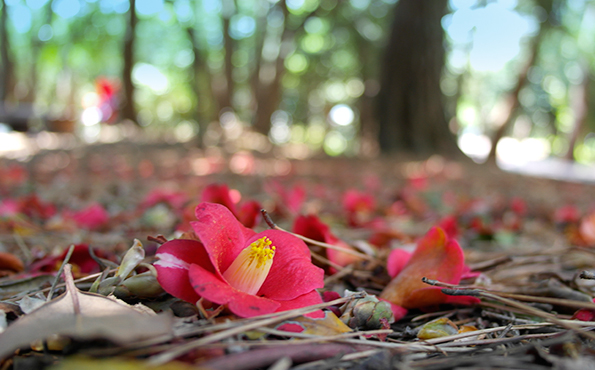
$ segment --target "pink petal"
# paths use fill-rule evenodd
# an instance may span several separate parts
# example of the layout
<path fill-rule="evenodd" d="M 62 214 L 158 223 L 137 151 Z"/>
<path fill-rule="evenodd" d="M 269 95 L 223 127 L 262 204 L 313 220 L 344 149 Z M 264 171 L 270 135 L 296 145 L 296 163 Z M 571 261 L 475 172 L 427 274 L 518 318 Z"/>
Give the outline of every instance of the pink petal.
<path fill-rule="evenodd" d="M 354 250 L 349 245 L 335 236 L 331 231 L 328 225 L 324 224 L 316 215 L 300 216 L 294 221 L 293 232 L 314 240 L 326 243 L 349 250 Z M 327 258 L 332 262 L 340 266 L 345 266 L 359 260 L 357 256 L 332 249 L 327 249 L 326 252 Z M 335 272 L 335 268 L 331 268 L 331 273 Z"/>
<path fill-rule="evenodd" d="M 224 272 L 231 264 L 241 251 L 248 246 L 245 240 L 256 234 L 253 230 L 243 227 L 228 208 L 219 204 L 205 202 L 200 204 L 196 208 L 196 215 L 197 221 L 190 223 L 199 239 L 202 241 L 212 263 L 220 272 Z"/>
<path fill-rule="evenodd" d="M 297 297 L 313 290 L 324 286 L 324 271 L 311 263 L 310 251 L 304 242 L 291 234 L 277 230 L 267 230 L 254 236 L 248 240 L 247 244 L 261 237 L 266 236 L 272 241 L 272 245 L 276 247 L 276 251 L 271 269 L 268 276 L 258 293 L 275 300 L 291 300 Z"/>
<path fill-rule="evenodd" d="M 291 300 L 281 300 L 277 301 L 281 305 L 275 312 L 285 311 L 309 306 L 319 304 L 323 302 L 321 296 L 315 289 L 310 292 L 302 295 L 295 298 Z M 318 311 L 313 311 L 316 312 L 315 317 L 319 317 Z"/>
<path fill-rule="evenodd" d="M 190 283 L 188 272 L 190 265 L 195 264 L 200 265 L 214 273 L 215 271 L 203 246 L 200 242 L 193 240 L 189 240 L 175 239 L 167 242 L 160 246 L 156 254 L 158 260 L 154 265 L 158 273 L 157 280 L 166 292 L 176 297 L 191 303 L 195 303 L 200 298 Z"/>
<path fill-rule="evenodd" d="M 251 317 L 275 312 L 281 305 L 277 302 L 270 299 L 249 294 L 240 291 L 232 287 L 226 282 L 222 280 L 214 274 L 197 265 L 190 265 L 189 273 L 190 281 L 194 289 L 199 295 L 212 302 L 223 305 L 227 305 L 230 311 L 241 317 Z"/>
<path fill-rule="evenodd" d="M 259 212 L 262 208 L 259 202 L 255 201 L 248 201 L 241 206 L 238 216 L 239 221 L 247 228 L 251 228 L 255 226 L 261 213 Z"/>
<path fill-rule="evenodd" d="M 392 303 L 381 298 L 379 300 L 383 300 L 389 303 L 394 316 L 395 321 L 397 321 L 405 317 L 408 312 L 409 311 L 405 308 Z"/>
<path fill-rule="evenodd" d="M 462 275 L 464 264 L 464 256 L 462 250 L 456 241 L 448 238 L 442 229 L 434 227 L 419 241 L 416 249 L 408 262 L 401 272 L 388 285 L 381 294 L 381 298 L 387 300 L 396 305 L 410 309 L 445 303 L 448 297 L 437 289 L 433 289 L 421 281 L 422 276 L 452 284 L 458 284 Z"/>
<path fill-rule="evenodd" d="M 230 191 L 226 184 L 210 184 L 204 188 L 201 198 L 201 202 L 207 202 L 221 204 L 228 208 L 234 215 L 237 214 L 235 204 L 232 199 L 230 195 Z"/>
<path fill-rule="evenodd" d="M 411 253 L 408 252 L 402 249 L 395 249 L 390 252 L 387 261 L 387 271 L 390 277 L 393 278 L 397 276 L 403 269 L 411 257 Z"/>
<path fill-rule="evenodd" d="M 70 216 L 76 223 L 79 227 L 87 229 L 92 230 L 99 228 L 105 224 L 109 219 L 109 215 L 103 206 L 97 203 L 94 203 L 83 209 L 73 213 Z"/>

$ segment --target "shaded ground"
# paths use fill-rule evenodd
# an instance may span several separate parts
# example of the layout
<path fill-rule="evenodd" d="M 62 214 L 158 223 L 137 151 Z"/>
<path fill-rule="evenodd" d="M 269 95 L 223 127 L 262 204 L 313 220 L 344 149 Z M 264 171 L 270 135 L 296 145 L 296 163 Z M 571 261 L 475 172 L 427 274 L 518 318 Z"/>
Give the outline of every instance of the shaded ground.
<path fill-rule="evenodd" d="M 8 174 L 13 162 L 0 159 L 2 200 L 21 199 L 36 193 L 41 203 L 30 215 L 4 215 L 0 224 L 0 249 L 17 254 L 28 265 L 45 254 L 63 250 L 71 244 L 85 244 L 121 256 L 137 237 L 142 241 L 149 256 L 158 246 L 147 240 L 147 235 L 173 237 L 176 226 L 189 220 L 184 218 L 199 202 L 203 188 L 216 182 L 238 191 L 242 201 L 256 199 L 278 224 L 289 229 L 297 213 L 316 213 L 340 239 L 357 246 L 383 230 L 385 239 L 373 250 L 383 260 L 391 248 L 410 245 L 431 227 L 453 216 L 457 239 L 464 249 L 469 267 L 483 274 L 462 282 L 494 291 L 546 297 L 543 303 L 531 298 L 519 299 L 546 313 L 556 312 L 558 319 L 568 319 L 581 307 L 588 307 L 595 290 L 590 281 L 578 278 L 578 274 L 595 266 L 595 251 L 578 229 L 594 208 L 595 185 L 523 176 L 469 163 L 453 163 L 438 157 L 415 161 L 395 157 L 373 160 L 316 158 L 300 161 L 241 152 L 233 155 L 217 149 L 200 150 L 184 145 L 116 143 L 69 150 L 41 151 L 25 164 L 21 175 Z M 179 359 L 213 368 L 314 368 L 382 369 L 407 367 L 430 369 L 457 368 L 590 368 L 592 359 L 593 341 L 565 324 L 533 314 L 530 310 L 487 298 L 479 306 L 462 308 L 442 307 L 436 313 L 411 310 L 405 318 L 392 325 L 388 340 L 327 338 L 337 333 L 316 332 L 316 336 L 289 343 L 279 333 L 255 341 L 242 334 L 231 334 L 209 342 L 209 334 L 226 331 L 194 316 L 177 321 L 176 339 L 162 342 L 163 347 L 136 347 L 131 350 L 98 350 L 106 345 L 97 341 L 75 346 L 72 351 L 122 363 L 127 358 L 154 359 L 181 344 L 202 337 L 207 343 L 189 350 Z M 383 266 L 358 263 L 328 279 L 324 290 L 363 289 L 377 295 L 390 280 Z M 473 325 L 479 330 L 469 343 L 448 338 L 421 343 L 415 338 L 420 325 L 441 315 L 448 317 L 457 325 Z M 187 205 L 178 212 L 166 208 L 150 213 L 141 206 L 153 189 L 184 194 Z M 98 227 L 85 227 L 71 222 L 60 212 L 81 210 L 96 201 L 106 209 L 110 218 Z M 372 196 L 375 205 L 356 214 L 362 223 L 350 226 L 342 196 L 351 188 Z M 74 360 L 68 350 L 49 353 L 35 355 L 48 362 Z M 44 217 L 38 207 L 55 206 L 55 215 Z M 304 190 L 304 201 L 298 203 L 296 187 Z M 578 302 L 572 306 L 549 298 L 561 298 Z M 3 300 L 18 301 L 4 290 Z M 383 222 L 381 229 L 372 226 L 374 218 Z M 25 351 L 14 363 L 32 355 Z M 251 321 L 236 320 L 236 325 L 248 325 Z M 168 302 L 163 296 L 149 301 Z M 165 303 L 155 310 L 169 309 Z M 266 229 L 264 221 L 255 228 Z M 33 293 L 44 286 L 32 287 Z"/>

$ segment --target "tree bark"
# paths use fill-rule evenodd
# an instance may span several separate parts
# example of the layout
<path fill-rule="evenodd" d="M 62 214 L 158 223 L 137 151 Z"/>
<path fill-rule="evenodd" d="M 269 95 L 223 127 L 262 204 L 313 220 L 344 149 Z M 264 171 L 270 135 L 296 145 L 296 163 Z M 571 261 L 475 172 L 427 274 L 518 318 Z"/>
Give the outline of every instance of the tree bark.
<path fill-rule="evenodd" d="M 382 152 L 386 153 L 397 152 L 404 152 L 417 155 L 427 155 L 433 153 L 438 153 L 451 157 L 459 157 L 463 155 L 457 147 L 455 136 L 450 132 L 445 114 L 444 96 L 441 91 L 440 82 L 445 60 L 444 39 L 444 31 L 440 22 L 447 10 L 447 0 L 422 1 L 418 0 L 401 0 L 395 5 L 393 26 L 386 52 L 380 79 L 382 85 L 378 97 L 379 144 Z"/>
<path fill-rule="evenodd" d="M 527 84 L 527 76 L 532 66 L 534 66 L 544 32 L 544 28 L 541 28 L 540 31 L 533 41 L 530 57 L 525 66 L 518 76 L 516 85 L 509 95 L 508 98 L 507 110 L 501 121 L 502 122 L 497 122 L 498 128 L 492 136 L 491 140 L 492 146 L 487 158 L 487 162 L 496 163 L 497 145 L 512 124 L 516 116 L 515 113 L 520 106 L 519 95 L 521 91 Z"/>
<path fill-rule="evenodd" d="M 589 107 L 589 101 L 588 97 L 589 91 L 589 84 L 590 78 L 588 68 L 583 68 L 584 78 L 581 84 L 570 89 L 570 95 L 572 99 L 572 103 L 571 105 L 574 112 L 574 127 L 572 132 L 569 137 L 569 145 L 568 150 L 565 156 L 565 159 L 570 160 L 575 160 L 574 150 L 579 137 L 583 130 L 586 124 Z"/>
<path fill-rule="evenodd" d="M 2 68 L 0 75 L 0 104 L 2 104 L 6 101 L 13 90 L 14 84 L 14 70 L 12 61 L 10 55 L 10 45 L 7 28 L 7 6 L 5 0 L 1 0 L 2 7 L 2 11 L 0 15 L 0 57 Z"/>
<path fill-rule="evenodd" d="M 136 109 L 134 103 L 135 89 L 132 80 L 132 71 L 134 63 L 134 55 L 135 33 L 137 20 L 135 6 L 136 0 L 130 0 L 130 6 L 128 14 L 128 20 L 124 38 L 123 61 L 122 77 L 123 93 L 123 100 L 121 106 L 121 115 L 122 119 L 132 121 L 138 125 L 139 123 L 136 116 Z"/>

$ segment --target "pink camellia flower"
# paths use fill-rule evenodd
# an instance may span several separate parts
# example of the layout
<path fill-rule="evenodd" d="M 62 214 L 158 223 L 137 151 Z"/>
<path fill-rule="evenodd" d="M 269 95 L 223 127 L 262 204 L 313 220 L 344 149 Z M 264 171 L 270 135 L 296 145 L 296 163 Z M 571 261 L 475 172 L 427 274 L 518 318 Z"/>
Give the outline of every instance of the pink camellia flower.
<path fill-rule="evenodd" d="M 201 297 L 213 303 L 227 306 L 231 312 L 242 317 L 249 317 L 322 303 L 320 295 L 315 289 L 324 287 L 323 270 L 312 264 L 309 250 L 303 241 L 285 232 L 277 230 L 268 230 L 258 233 L 243 226 L 224 205 L 210 203 L 201 203 L 196 209 L 197 221 L 190 223 L 200 241 L 179 239 L 164 243 L 158 250 L 156 255 L 159 260 L 155 264 L 158 274 L 158 281 L 166 291 L 174 296 L 194 304 Z"/>
<path fill-rule="evenodd" d="M 188 199 L 186 194 L 182 192 L 178 191 L 174 191 L 166 189 L 154 189 L 147 194 L 141 203 L 139 207 L 140 209 L 145 210 L 156 205 L 160 203 L 164 203 L 168 205 L 172 208 L 176 210 L 182 210 Z"/>
<path fill-rule="evenodd" d="M 260 215 L 260 209 L 262 208 L 257 201 L 247 201 L 240 206 L 238 212 L 237 203 L 239 202 L 240 194 L 237 190 L 231 190 L 224 184 L 210 184 L 203 190 L 201 198 L 202 202 L 208 202 L 221 204 L 227 207 L 231 211 L 234 216 L 238 218 L 243 225 L 250 228 L 255 226 Z M 234 191 L 238 198 L 234 200 Z"/>
<path fill-rule="evenodd" d="M 333 245 L 348 250 L 353 250 L 353 248 L 346 243 L 335 236 L 331 231 L 328 225 L 324 224 L 316 215 L 309 215 L 305 216 L 301 215 L 295 219 L 292 231 L 307 238 Z M 332 249 L 326 249 L 326 257 L 332 262 L 340 266 L 345 266 L 361 259 L 353 254 L 345 253 Z M 331 267 L 329 272 L 333 273 L 337 271 L 333 268 Z"/>
<path fill-rule="evenodd" d="M 221 204 L 227 207 L 231 211 L 233 215 L 237 215 L 236 206 L 236 202 L 232 199 L 231 192 L 227 185 L 223 184 L 209 184 L 203 189 L 201 197 L 201 202 L 208 202 Z"/>
<path fill-rule="evenodd" d="M 351 226 L 362 226 L 371 220 L 373 212 L 376 206 L 374 196 L 352 189 L 351 189 L 346 191 L 343 197 L 343 205 L 348 217 L 348 224 Z"/>
<path fill-rule="evenodd" d="M 94 203 L 83 209 L 74 212 L 66 211 L 64 212 L 64 216 L 71 219 L 75 222 L 78 227 L 85 229 L 91 230 L 95 230 L 100 228 L 106 224 L 109 220 L 109 215 L 107 211 L 103 206 L 98 203 Z"/>
<path fill-rule="evenodd" d="M 449 239 L 444 231 L 438 227 L 434 227 L 418 242 L 417 247 L 409 259 L 403 265 L 403 261 L 407 259 L 407 253 L 399 252 L 399 255 L 389 256 L 388 264 L 397 264 L 388 268 L 389 273 L 397 274 L 382 292 L 380 298 L 390 302 L 396 320 L 404 317 L 408 309 L 432 307 L 447 303 L 470 304 L 478 302 L 478 298 L 463 296 L 449 296 L 441 292 L 441 288 L 428 285 L 422 282 L 422 277 L 439 281 L 450 284 L 458 284 L 463 276 L 469 270 L 465 267 L 463 250 L 454 239 Z"/>

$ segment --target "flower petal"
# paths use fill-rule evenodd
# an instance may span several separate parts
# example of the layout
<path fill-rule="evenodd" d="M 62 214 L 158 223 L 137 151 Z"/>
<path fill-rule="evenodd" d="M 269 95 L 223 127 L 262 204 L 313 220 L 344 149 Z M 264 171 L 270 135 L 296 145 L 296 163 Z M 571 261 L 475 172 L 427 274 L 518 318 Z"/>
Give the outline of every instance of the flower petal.
<path fill-rule="evenodd" d="M 215 271 L 203 246 L 200 242 L 193 240 L 176 239 L 167 242 L 160 246 L 156 254 L 158 261 L 153 263 L 158 273 L 157 280 L 166 292 L 176 297 L 191 303 L 195 303 L 200 297 L 195 291 L 190 283 L 188 272 L 189 266 L 193 264 L 197 264 L 214 273 Z"/>
<path fill-rule="evenodd" d="M 395 321 L 398 321 L 404 317 L 405 317 L 408 312 L 409 311 L 405 308 L 392 303 L 381 298 L 379 299 L 383 300 L 389 303 L 391 307 Z"/>
<path fill-rule="evenodd" d="M 448 297 L 439 291 L 428 289 L 428 285 L 422 282 L 421 278 L 435 279 L 446 283 L 457 284 L 460 280 L 464 266 L 464 256 L 461 248 L 455 240 L 448 240 L 444 231 L 440 228 L 434 227 L 419 241 L 417 247 L 406 266 L 397 277 L 393 279 L 383 291 L 380 297 L 396 305 L 409 309 L 444 303 Z M 418 294 L 412 294 L 418 290 L 424 290 Z"/>
<path fill-rule="evenodd" d="M 192 264 L 189 269 L 189 273 L 190 281 L 195 291 L 201 296 L 214 303 L 225 305 L 235 314 L 241 317 L 251 317 L 274 312 L 280 307 L 279 303 L 273 300 L 266 298 L 248 294 L 240 291 L 232 287 L 226 282 L 213 273 L 206 270 L 200 266 Z"/>
<path fill-rule="evenodd" d="M 293 232 L 314 240 L 327 243 L 347 250 L 353 250 L 353 248 L 346 243 L 335 236 L 331 231 L 328 225 L 324 223 L 315 215 L 304 216 L 300 215 L 294 220 Z M 326 252 L 327 258 L 332 262 L 340 266 L 345 266 L 359 260 L 360 258 L 352 254 L 344 253 L 334 249 L 327 249 Z M 335 272 L 335 268 L 330 268 L 331 273 Z"/>
<path fill-rule="evenodd" d="M 226 184 L 218 184 L 214 183 L 206 186 L 203 191 L 201 197 L 201 202 L 208 202 L 215 203 L 223 205 L 231 211 L 235 216 L 236 212 L 235 204 L 232 199 L 230 195 L 230 190 Z"/>
<path fill-rule="evenodd" d="M 397 276 L 401 272 L 408 262 L 411 257 L 411 253 L 402 249 L 395 249 L 390 252 L 387 261 L 387 271 L 390 277 L 393 278 Z"/>
<path fill-rule="evenodd" d="M 291 234 L 277 230 L 267 230 L 256 235 L 248 240 L 248 244 L 255 240 L 264 236 L 268 237 L 276 248 L 273 264 L 268 276 L 260 290 L 259 294 L 275 300 L 290 300 L 324 286 L 324 271 L 312 264 L 311 260 L 310 251 L 304 242 Z"/>
<path fill-rule="evenodd" d="M 275 311 L 277 312 L 295 309 L 313 305 L 319 304 L 323 302 L 321 296 L 315 289 L 310 292 L 302 295 L 295 298 L 291 300 L 281 300 L 277 301 L 281 306 Z"/>
<path fill-rule="evenodd" d="M 197 221 L 190 223 L 196 234 L 203 243 L 212 263 L 219 272 L 224 272 L 231 264 L 243 249 L 247 246 L 246 239 L 255 235 L 254 231 L 243 226 L 236 218 L 228 208 L 222 205 L 213 203 L 201 203 L 196 208 L 196 215 Z"/>

